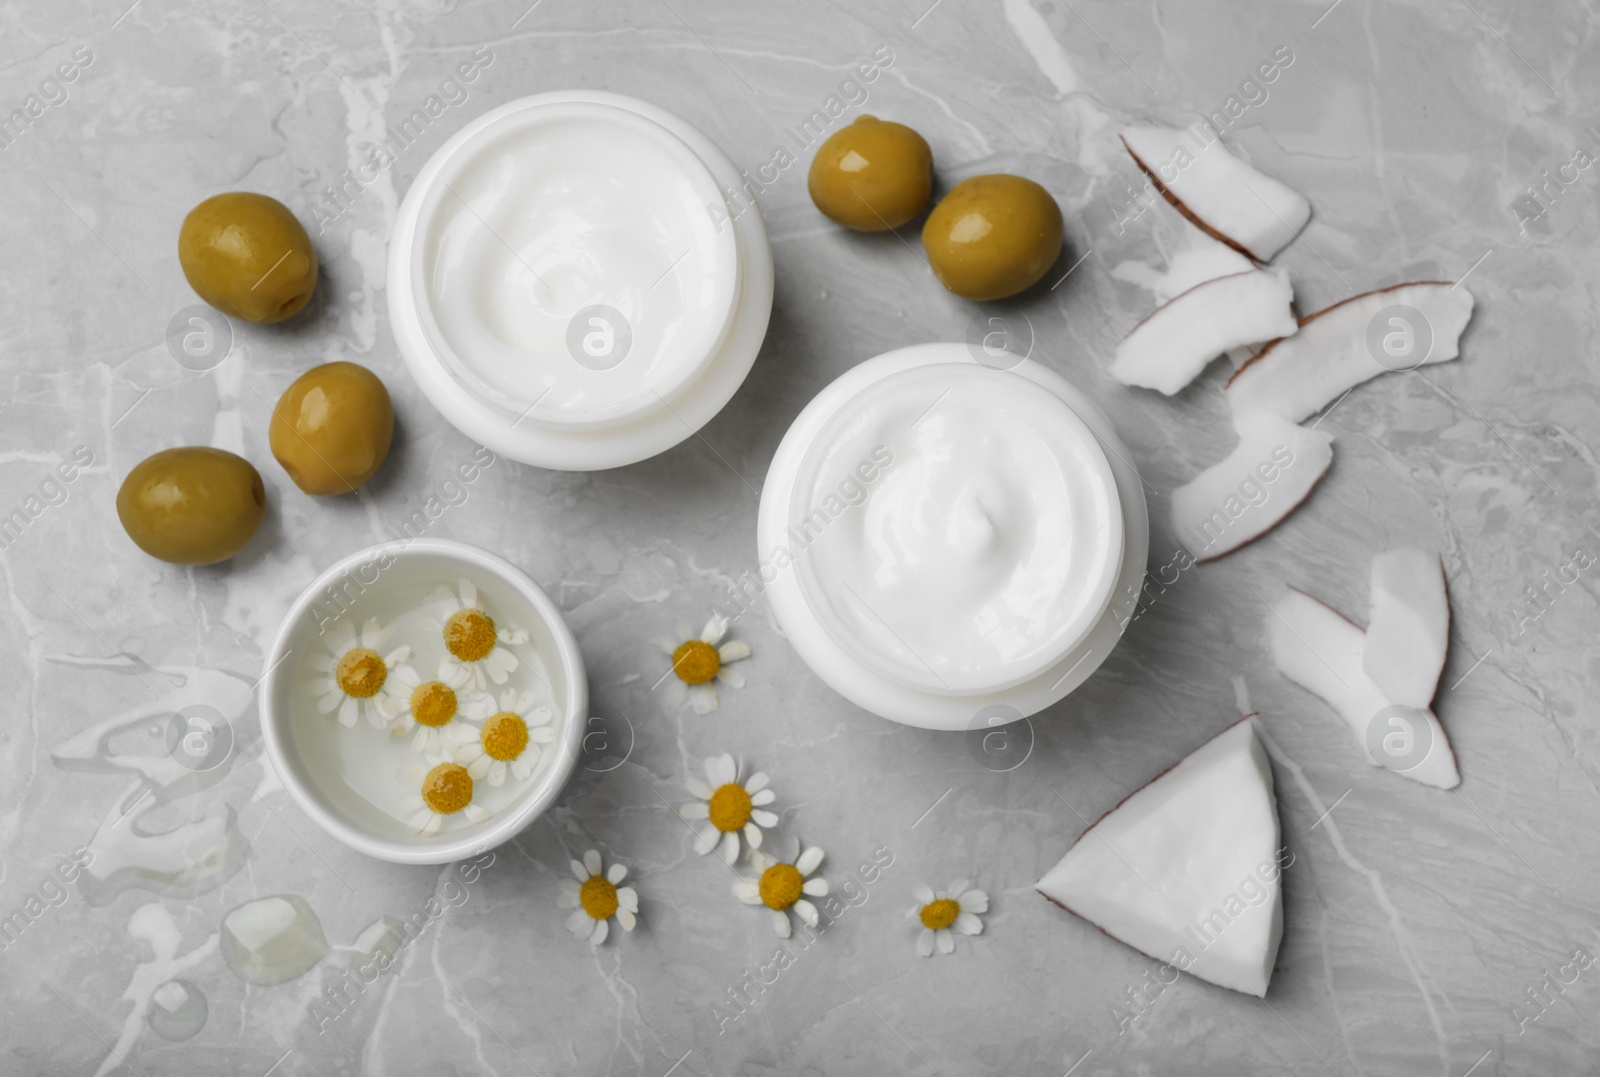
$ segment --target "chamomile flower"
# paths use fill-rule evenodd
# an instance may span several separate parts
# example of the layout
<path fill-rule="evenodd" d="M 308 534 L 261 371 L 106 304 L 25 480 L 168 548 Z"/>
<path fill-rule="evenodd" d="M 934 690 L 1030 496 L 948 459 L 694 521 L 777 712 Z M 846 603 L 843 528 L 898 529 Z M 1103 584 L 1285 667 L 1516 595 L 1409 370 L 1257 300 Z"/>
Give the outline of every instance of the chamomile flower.
<path fill-rule="evenodd" d="M 561 879 L 558 901 L 560 907 L 574 910 L 566 922 L 567 929 L 578 938 L 587 939 L 597 946 L 608 937 L 608 921 L 614 916 L 623 930 L 632 931 L 636 923 L 639 897 L 633 887 L 619 886 L 627 874 L 627 868 L 620 863 L 614 863 L 605 871 L 600 852 L 591 849 L 585 853 L 582 861 L 570 861 L 574 879 Z"/>
<path fill-rule="evenodd" d="M 403 798 L 398 805 L 408 824 L 423 836 L 431 836 L 439 831 L 444 817 L 461 813 L 471 822 L 479 822 L 489 817 L 487 810 L 473 802 L 474 782 L 466 768 L 452 762 L 437 762 L 430 766 L 416 765 L 401 768 L 396 777 L 418 789 L 417 793 Z"/>
<path fill-rule="evenodd" d="M 741 641 L 733 640 L 721 643 L 729 625 L 726 618 L 715 614 L 706 624 L 699 638 L 689 637 L 688 625 L 678 625 L 678 640 L 663 636 L 651 637 L 650 642 L 672 658 L 671 680 L 667 690 L 667 704 L 675 709 L 688 699 L 697 715 L 717 710 L 719 703 L 715 681 L 737 688 L 745 686 L 743 674 L 729 665 L 751 656 L 750 647 Z"/>
<path fill-rule="evenodd" d="M 465 767 L 475 780 L 486 780 L 491 787 L 500 787 L 505 781 L 508 771 L 519 781 L 525 781 L 531 774 L 541 754 L 541 746 L 554 742 L 555 732 L 551 725 L 553 713 L 547 706 L 535 706 L 533 692 L 505 689 L 500 696 L 500 710 L 487 717 L 478 728 L 465 723 L 454 723 L 452 759 Z"/>
<path fill-rule="evenodd" d="M 771 911 L 774 930 L 780 938 L 789 938 L 792 930 L 789 918 L 790 910 L 809 926 L 815 927 L 819 919 L 818 910 L 806 897 L 824 897 L 830 892 L 826 879 L 811 876 L 821 864 L 825 854 L 820 848 L 812 847 L 804 850 L 791 862 L 778 861 L 758 851 L 751 854 L 751 862 L 761 873 L 758 878 L 739 878 L 732 886 L 735 897 L 749 905 L 764 905 Z"/>
<path fill-rule="evenodd" d="M 447 667 L 464 669 L 469 673 L 474 687 L 481 692 L 490 680 L 501 686 L 519 665 L 518 657 L 508 648 L 528 642 L 529 636 L 526 631 L 511 625 L 499 625 L 487 612 L 474 584 L 462 577 L 457 592 L 441 585 L 430 600 L 442 622 L 441 631 L 449 655 L 442 664 Z"/>
<path fill-rule="evenodd" d="M 392 671 L 383 707 L 391 722 L 391 730 L 396 737 L 415 734 L 411 745 L 413 751 L 430 756 L 442 756 L 454 748 L 454 740 L 444 736 L 446 727 L 459 718 L 475 722 L 485 719 L 493 709 L 493 699 L 487 693 L 467 691 L 472 677 L 465 669 L 442 662 L 438 679 L 426 681 L 409 665 L 398 666 Z"/>
<path fill-rule="evenodd" d="M 313 670 L 319 675 L 311 682 L 311 689 L 318 697 L 318 710 L 326 715 L 337 710 L 339 723 L 352 728 L 362 716 L 374 727 L 382 728 L 390 720 L 381 708 L 381 692 L 394 669 L 409 658 L 410 648 L 404 645 L 382 656 L 380 651 L 392 631 L 392 626 L 383 626 L 374 618 L 366 619 L 358 634 L 351 620 L 340 618 L 329 631 L 327 653 L 317 653 L 310 659 Z"/>
<path fill-rule="evenodd" d="M 971 936 L 982 932 L 982 923 L 978 915 L 988 911 L 988 897 L 984 891 L 969 888 L 969 880 L 959 878 L 948 889 L 936 893 L 923 884 L 912 891 L 918 902 L 907 912 L 907 917 L 919 920 L 921 927 L 917 942 L 917 953 L 925 957 L 932 956 L 937 945 L 938 952 L 949 955 L 954 949 L 953 933 Z"/>
<path fill-rule="evenodd" d="M 682 805 L 679 810 L 680 817 L 692 821 L 704 821 L 705 825 L 696 832 L 694 848 L 701 856 L 719 848 L 724 860 L 731 865 L 736 861 L 740 847 L 739 836 L 742 832 L 751 850 L 759 848 L 762 842 L 762 828 L 774 828 L 779 820 L 777 814 L 763 808 L 777 798 L 768 786 L 769 776 L 759 771 L 742 784 L 738 781 L 738 767 L 730 753 L 706 759 L 705 768 L 709 784 L 690 777 L 685 786 L 700 800 Z"/>

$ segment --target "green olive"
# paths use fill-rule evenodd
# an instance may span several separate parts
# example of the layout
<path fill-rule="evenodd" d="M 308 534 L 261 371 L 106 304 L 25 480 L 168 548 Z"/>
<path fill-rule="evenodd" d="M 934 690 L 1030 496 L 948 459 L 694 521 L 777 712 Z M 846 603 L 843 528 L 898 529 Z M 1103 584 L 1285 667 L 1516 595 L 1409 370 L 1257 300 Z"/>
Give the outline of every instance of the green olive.
<path fill-rule="evenodd" d="M 274 409 L 269 426 L 269 442 L 273 455 L 299 488 L 310 495 L 348 493 L 369 479 L 383 463 L 391 446 L 394 421 L 391 401 L 383 382 L 366 367 L 347 362 L 331 362 L 304 372 L 285 392 Z"/>
<path fill-rule="evenodd" d="M 117 514 L 127 534 L 141 550 L 153 557 L 171 563 L 203 565 L 223 561 L 240 551 L 256 533 L 264 515 L 265 495 L 261 476 L 247 460 L 223 450 L 205 447 L 183 447 L 159 451 L 135 466 L 125 479 L 117 495 Z"/>
<path fill-rule="evenodd" d="M 179 260 L 189 284 L 202 299 L 225 314 L 254 323 L 273 323 L 289 317 L 305 306 L 315 290 L 318 277 L 318 259 L 307 232 L 288 208 L 273 198 L 254 193 L 234 192 L 215 195 L 198 204 L 185 218 L 179 236 Z"/>
<path fill-rule="evenodd" d="M 823 142 L 814 156 L 808 174 L 809 194 L 819 210 L 833 221 L 853 229 L 872 232 L 894 229 L 915 218 L 927 203 L 932 187 L 932 159 L 929 145 L 913 128 L 864 114 Z"/>
<path fill-rule="evenodd" d="M 951 292 L 970 300 L 994 300 L 1017 294 L 1037 282 L 1058 258 L 1063 242 L 1063 218 L 1057 203 L 1043 187 L 1029 179 L 1007 174 L 991 174 L 970 178 L 957 185 L 933 210 L 924 225 L 922 239 L 932 270 Z"/>

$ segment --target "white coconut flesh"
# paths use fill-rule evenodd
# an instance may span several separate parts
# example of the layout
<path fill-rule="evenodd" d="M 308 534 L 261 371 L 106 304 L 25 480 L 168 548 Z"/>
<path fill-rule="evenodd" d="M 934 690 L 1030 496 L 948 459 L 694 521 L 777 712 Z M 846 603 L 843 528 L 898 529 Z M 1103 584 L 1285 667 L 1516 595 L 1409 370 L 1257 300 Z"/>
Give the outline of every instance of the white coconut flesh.
<path fill-rule="evenodd" d="M 1152 181 L 1186 218 L 1211 236 L 1263 263 L 1292 241 L 1310 218 L 1310 205 L 1304 196 L 1235 157 L 1217 140 L 1202 147 L 1188 131 L 1142 125 L 1125 130 L 1121 135 L 1125 147 Z"/>
<path fill-rule="evenodd" d="M 1321 698 L 1344 719 L 1365 756 L 1372 763 L 1424 784 L 1450 790 L 1461 782 L 1455 756 L 1443 727 L 1431 711 L 1402 705 L 1379 688 L 1365 672 L 1363 657 L 1367 640 L 1365 632 L 1331 607 L 1304 592 L 1290 587 L 1272 607 L 1266 623 L 1275 663 L 1286 677 Z"/>
<path fill-rule="evenodd" d="M 1260 997 L 1266 993 L 1281 937 L 1280 832 L 1272 777 L 1267 758 L 1249 719 L 1236 723 L 1138 791 L 1095 823 L 1037 885 L 1043 895 L 1137 950 L 1218 985 Z"/>
<path fill-rule="evenodd" d="M 1163 304 L 1132 329 L 1118 347 L 1109 372 L 1122 383 L 1172 395 L 1186 386 L 1216 357 L 1234 348 L 1290 335 L 1298 328 L 1291 306 L 1293 294 L 1287 275 L 1280 273 L 1250 270 L 1203 282 Z"/>

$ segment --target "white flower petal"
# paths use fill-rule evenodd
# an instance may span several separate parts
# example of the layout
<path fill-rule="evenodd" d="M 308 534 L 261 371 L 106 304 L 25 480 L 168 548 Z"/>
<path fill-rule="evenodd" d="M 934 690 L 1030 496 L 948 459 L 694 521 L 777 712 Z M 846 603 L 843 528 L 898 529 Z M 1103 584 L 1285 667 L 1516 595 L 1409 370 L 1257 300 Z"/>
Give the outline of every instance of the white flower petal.
<path fill-rule="evenodd" d="M 759 891 L 759 885 L 757 880 L 741 877 L 732 884 L 732 891 L 735 897 L 742 902 L 751 905 L 758 905 L 762 903 Z"/>
<path fill-rule="evenodd" d="M 751 819 L 759 826 L 769 829 L 778 826 L 779 818 L 775 813 L 761 809 L 753 808 L 751 812 Z"/>
<path fill-rule="evenodd" d="M 722 836 L 721 832 L 709 824 L 696 833 L 694 843 L 694 851 L 700 855 L 705 855 L 717 848 Z"/>
<path fill-rule="evenodd" d="M 636 924 L 636 912 L 619 906 L 616 916 L 617 921 L 624 930 L 631 932 L 634 928 Z"/>
<path fill-rule="evenodd" d="M 729 622 L 726 618 L 720 615 L 714 614 L 706 624 L 699 637 L 702 641 L 714 646 L 719 643 L 726 633 Z"/>
<path fill-rule="evenodd" d="M 668 677 L 665 682 L 664 705 L 671 710 L 677 710 L 686 700 L 688 696 L 688 685 L 680 679 L 675 677 Z"/>
<path fill-rule="evenodd" d="M 743 831 L 747 842 L 752 849 L 759 848 L 762 842 L 763 835 L 759 827 L 752 822 L 746 824 Z"/>
<path fill-rule="evenodd" d="M 707 773 L 713 786 L 717 787 L 735 782 L 737 777 L 737 767 L 731 753 L 724 753 L 707 760 Z"/>
<path fill-rule="evenodd" d="M 770 776 L 765 772 L 756 772 L 743 784 L 746 791 L 754 800 L 755 795 L 765 789 L 770 781 Z"/>
<path fill-rule="evenodd" d="M 321 714 L 329 714 L 339 707 L 345 698 L 342 691 L 335 690 L 322 696 L 318 703 L 318 709 Z"/>
<path fill-rule="evenodd" d="M 567 918 L 566 927 L 575 937 L 586 938 L 592 933 L 594 922 L 583 908 L 579 908 Z"/>
<path fill-rule="evenodd" d="M 819 847 L 812 847 L 805 850 L 793 864 L 802 876 L 809 876 L 821 863 L 825 854 Z"/>
<path fill-rule="evenodd" d="M 958 902 L 964 911 L 980 914 L 987 912 L 989 899 L 985 891 L 971 890 L 958 898 Z"/>
<path fill-rule="evenodd" d="M 421 828 L 419 833 L 423 836 L 432 836 L 438 832 L 442 823 L 442 817 L 436 813 L 429 812 L 429 817 Z"/>
<path fill-rule="evenodd" d="M 704 801 L 691 801 L 681 805 L 678 810 L 680 817 L 687 820 L 707 820 L 709 816 L 709 804 Z"/>
<path fill-rule="evenodd" d="M 721 646 L 718 650 L 719 659 L 723 663 L 733 663 L 750 657 L 751 651 L 748 645 L 742 641 L 734 640 Z"/>
<path fill-rule="evenodd" d="M 380 645 L 382 632 L 380 624 L 376 618 L 369 617 L 362 624 L 359 636 L 360 645 L 364 648 L 374 650 Z"/>
<path fill-rule="evenodd" d="M 801 897 L 795 901 L 792 907 L 796 913 L 807 925 L 815 927 L 819 920 L 818 912 L 813 904 Z"/>
<path fill-rule="evenodd" d="M 774 790 L 768 788 L 760 791 L 751 796 L 752 806 L 759 806 L 769 804 L 776 800 L 777 796 Z"/>
<path fill-rule="evenodd" d="M 460 580 L 459 597 L 464 608 L 472 608 L 483 609 L 476 587 L 469 579 L 463 578 Z"/>
<path fill-rule="evenodd" d="M 790 937 L 791 933 L 791 927 L 787 913 L 782 911 L 774 911 L 772 915 L 774 929 L 778 937 L 786 939 Z"/>
<path fill-rule="evenodd" d="M 970 884 L 969 880 L 963 878 L 955 881 L 948 887 L 946 892 L 951 899 L 959 900 L 959 896 L 968 889 Z"/>
<path fill-rule="evenodd" d="M 817 897 L 827 896 L 830 891 L 830 886 L 826 879 L 817 877 L 806 880 L 802 886 L 802 892 L 810 896 Z"/>
<path fill-rule="evenodd" d="M 547 725 L 551 722 L 554 716 L 550 707 L 542 706 L 529 711 L 525 705 L 518 709 L 530 729 Z"/>
<path fill-rule="evenodd" d="M 357 700 L 346 698 L 339 708 L 338 720 L 341 725 L 347 728 L 353 728 L 357 723 L 360 716 L 360 710 Z"/>
<path fill-rule="evenodd" d="M 719 703 L 717 692 L 710 683 L 688 686 L 687 696 L 696 715 L 708 714 L 718 709 Z"/>
<path fill-rule="evenodd" d="M 335 622 L 330 632 L 328 640 L 331 652 L 342 658 L 343 654 L 354 647 L 358 643 L 357 632 L 352 622 L 341 614 Z"/>
<path fill-rule="evenodd" d="M 606 880 L 615 885 L 620 884 L 627 875 L 628 871 L 625 865 L 619 862 L 615 862 L 606 872 Z"/>
<path fill-rule="evenodd" d="M 511 772 L 518 781 L 525 781 L 529 778 L 533 771 L 538 757 L 537 753 L 529 751 L 525 753 L 511 764 Z"/>
<path fill-rule="evenodd" d="M 384 657 L 385 665 L 391 673 L 398 666 L 408 661 L 412 648 L 408 645 L 402 645 Z"/>
<path fill-rule="evenodd" d="M 951 926 L 956 932 L 965 935 L 976 935 L 982 932 L 982 922 L 977 916 L 969 912 L 961 912 Z"/>
<path fill-rule="evenodd" d="M 505 761 L 494 760 L 488 770 L 487 782 L 491 787 L 498 788 L 504 784 L 507 773 L 507 767 Z"/>
<path fill-rule="evenodd" d="M 527 643 L 530 638 L 529 633 L 525 630 L 515 626 L 509 626 L 497 631 L 497 637 L 503 644 L 520 646 Z"/>
<path fill-rule="evenodd" d="M 663 635 L 653 635 L 648 638 L 649 643 L 669 656 L 675 653 L 678 644 L 668 637 Z"/>
<path fill-rule="evenodd" d="M 389 723 L 389 717 L 384 713 L 380 700 L 363 700 L 361 710 L 369 726 L 378 729 L 384 728 Z"/>
<path fill-rule="evenodd" d="M 309 661 L 311 668 L 318 673 L 329 674 L 333 671 L 337 664 L 337 657 L 330 652 L 326 653 L 313 653 Z"/>
<path fill-rule="evenodd" d="M 729 667 L 722 667 L 715 676 L 717 681 L 728 685 L 734 688 L 744 688 L 746 683 L 742 673 Z"/>
<path fill-rule="evenodd" d="M 579 898 L 581 891 L 581 886 L 575 879 L 563 878 L 558 881 L 558 893 L 563 896 L 568 896 L 575 900 Z"/>
<path fill-rule="evenodd" d="M 593 945 L 597 946 L 603 943 L 608 935 L 609 929 L 607 920 L 599 920 L 595 922 L 595 927 L 591 941 Z"/>
<path fill-rule="evenodd" d="M 917 942 L 917 953 L 924 957 L 931 957 L 934 951 L 935 936 L 933 930 L 924 927 L 919 934 Z"/>
<path fill-rule="evenodd" d="M 583 856 L 583 863 L 590 876 L 600 875 L 603 868 L 603 859 L 596 849 L 589 849 Z"/>
<path fill-rule="evenodd" d="M 692 776 L 685 779 L 685 786 L 691 794 L 705 801 L 709 801 L 714 791 L 711 785 L 702 782 L 698 779 Z"/>
<path fill-rule="evenodd" d="M 475 822 L 481 822 L 489 818 L 490 813 L 482 806 L 476 803 L 469 803 L 462 809 L 462 813 L 470 821 Z"/>
<path fill-rule="evenodd" d="M 737 860 L 739 848 L 738 832 L 730 831 L 723 835 L 719 851 L 725 862 L 731 866 Z"/>
<path fill-rule="evenodd" d="M 943 954 L 948 954 L 954 951 L 954 939 L 948 929 L 937 929 L 935 932 L 936 941 L 939 952 Z"/>
<path fill-rule="evenodd" d="M 632 913 L 638 913 L 638 898 L 637 893 L 631 886 L 622 886 L 617 889 L 617 896 L 619 909 Z"/>
<path fill-rule="evenodd" d="M 931 904 L 935 899 L 933 891 L 929 887 L 924 884 L 917 884 L 911 891 L 915 899 L 922 905 Z"/>
<path fill-rule="evenodd" d="M 574 877 L 580 884 L 586 882 L 590 875 L 583 863 L 576 859 L 569 860 L 570 868 Z"/>

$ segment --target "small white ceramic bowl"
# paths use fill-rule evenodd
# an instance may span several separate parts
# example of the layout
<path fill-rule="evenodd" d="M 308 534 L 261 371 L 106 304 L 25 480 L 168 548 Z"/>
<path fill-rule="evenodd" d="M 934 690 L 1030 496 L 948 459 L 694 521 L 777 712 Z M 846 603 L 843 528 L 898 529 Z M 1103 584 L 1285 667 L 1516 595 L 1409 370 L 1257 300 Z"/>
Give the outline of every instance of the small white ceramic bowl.
<path fill-rule="evenodd" d="M 351 554 L 329 567 L 298 596 L 286 615 L 267 654 L 258 707 L 267 755 L 294 800 L 323 829 L 356 851 L 397 864 L 440 864 L 477 854 L 511 839 L 555 801 L 578 760 L 587 703 L 586 671 L 577 642 L 550 598 L 528 575 L 503 558 L 473 546 L 449 540 L 422 538 L 382 543 Z M 325 645 L 321 634 L 340 617 L 351 618 L 356 628 L 369 614 L 395 620 L 441 584 L 455 585 L 462 577 L 471 580 L 496 619 L 528 631 L 529 643 L 517 648 L 524 666 L 511 676 L 537 676 L 549 686 L 556 739 L 544 747 L 538 766 L 525 784 L 512 781 L 491 792 L 503 799 L 482 822 L 457 827 L 451 819 L 435 835 L 423 837 L 387 807 L 412 792 L 394 778 L 395 763 L 388 751 L 363 774 L 360 756 L 348 748 L 357 734 L 387 736 L 362 724 L 344 731 L 333 714 L 320 714 L 296 679 L 307 676 L 306 660 Z M 428 656 L 414 655 L 412 661 L 425 678 L 432 676 Z M 369 787 L 365 796 L 354 787 L 357 782 Z M 543 663 L 539 674 L 528 656 Z"/>

